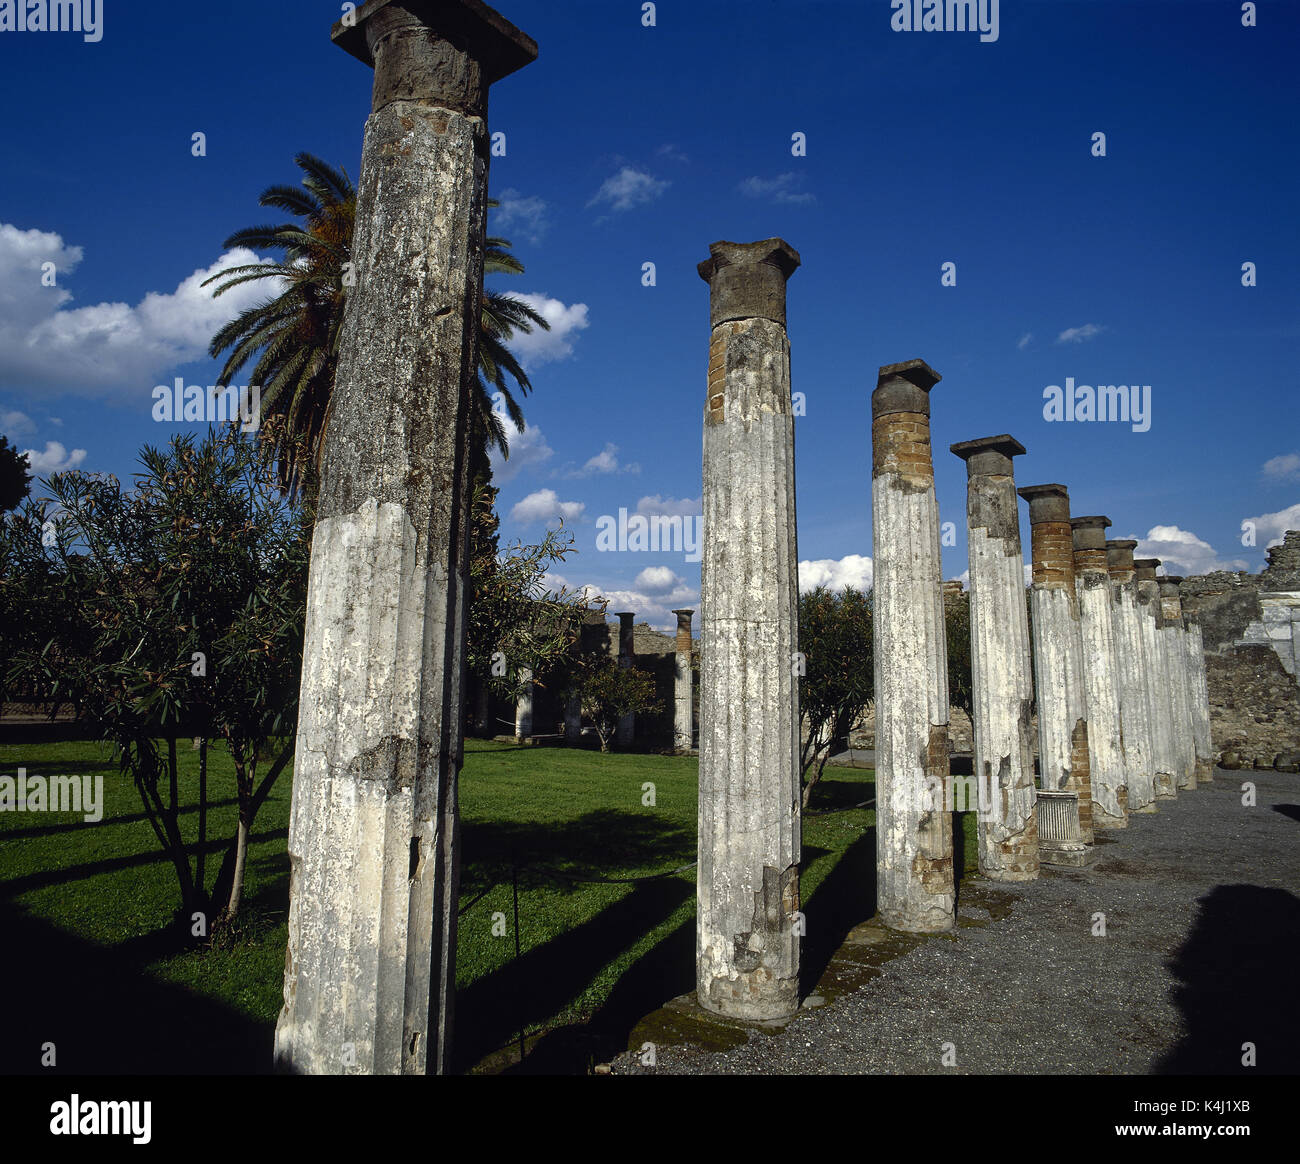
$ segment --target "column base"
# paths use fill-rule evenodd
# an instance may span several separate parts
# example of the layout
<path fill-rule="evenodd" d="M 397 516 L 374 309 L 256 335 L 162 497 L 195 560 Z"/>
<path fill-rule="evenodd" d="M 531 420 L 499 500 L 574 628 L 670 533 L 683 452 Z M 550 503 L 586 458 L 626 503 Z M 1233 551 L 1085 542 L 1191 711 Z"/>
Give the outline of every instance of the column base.
<path fill-rule="evenodd" d="M 696 991 L 701 1008 L 724 1017 L 746 1021 L 761 1022 L 788 1019 L 799 1011 L 798 984 L 796 979 L 773 979 L 768 971 L 761 969 L 732 978 L 716 978 L 707 984 L 701 983 Z"/>
<path fill-rule="evenodd" d="M 1050 867 L 1082 868 L 1087 866 L 1093 860 L 1094 850 L 1081 842 L 1062 842 L 1050 844 L 1040 843 L 1040 865 Z"/>

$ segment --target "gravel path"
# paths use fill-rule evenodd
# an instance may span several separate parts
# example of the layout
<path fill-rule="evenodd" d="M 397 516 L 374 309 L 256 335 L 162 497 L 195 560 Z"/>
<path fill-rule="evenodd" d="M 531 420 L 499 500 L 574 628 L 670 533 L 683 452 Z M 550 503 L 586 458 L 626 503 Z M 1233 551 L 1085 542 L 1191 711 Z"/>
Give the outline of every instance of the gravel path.
<path fill-rule="evenodd" d="M 969 878 L 961 887 L 959 928 L 951 935 L 895 940 L 873 924 L 853 931 L 868 944 L 844 947 L 819 988 L 829 1003 L 800 1013 L 783 1031 L 745 1030 L 743 1045 L 715 1053 L 684 1046 L 656 1045 L 654 1067 L 643 1066 L 631 1052 L 612 1063 L 613 1073 L 754 1074 L 894 1073 L 1229 1074 L 1244 1072 L 1242 1043 L 1255 1044 L 1256 1074 L 1300 1072 L 1300 1005 L 1295 1001 L 1300 955 L 1300 776 L 1269 771 L 1218 772 L 1213 783 L 1160 803 L 1159 814 L 1132 817 L 1128 829 L 1105 833 L 1087 870 L 1049 870 L 1036 882 L 1010 886 Z M 861 961 L 860 987 L 835 995 L 836 971 L 852 966 Z M 1256 785 L 1256 806 L 1242 806 L 1244 781 Z M 1104 914 L 1105 937 L 1093 935 L 1097 913 Z M 639 1027 L 632 1045 L 649 1036 Z"/>

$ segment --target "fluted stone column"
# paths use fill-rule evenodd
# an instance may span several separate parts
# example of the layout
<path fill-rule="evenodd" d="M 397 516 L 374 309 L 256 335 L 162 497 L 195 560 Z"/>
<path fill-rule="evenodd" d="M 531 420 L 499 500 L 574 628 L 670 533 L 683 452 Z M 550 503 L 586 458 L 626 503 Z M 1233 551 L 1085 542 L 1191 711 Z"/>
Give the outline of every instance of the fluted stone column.
<path fill-rule="evenodd" d="M 798 649 L 794 443 L 789 346 L 785 325 L 786 283 L 801 259 L 782 239 L 745 244 L 715 242 L 697 270 L 710 287 L 710 341 L 703 460 L 704 551 L 702 560 L 699 802 L 697 908 L 697 988 L 702 1007 L 745 1020 L 787 1017 L 799 1008 L 799 865 L 801 849 L 798 688 L 793 656 Z"/>
<path fill-rule="evenodd" d="M 519 691 L 517 697 L 515 728 L 515 739 L 522 741 L 530 738 L 533 733 L 533 702 L 534 694 L 532 669 L 525 667 L 520 667 L 518 675 Z"/>
<path fill-rule="evenodd" d="M 694 611 L 689 609 L 672 610 L 678 620 L 676 638 L 675 662 L 676 666 L 674 691 L 675 697 L 674 731 L 676 751 L 690 752 L 694 744 L 693 682 L 692 654 L 694 645 L 691 630 L 691 623 Z"/>
<path fill-rule="evenodd" d="M 1189 652 L 1188 661 L 1191 689 L 1196 761 L 1197 784 L 1213 781 L 1215 754 L 1212 738 L 1203 634 L 1199 617 L 1199 599 L 1187 593 L 1180 594 L 1187 631 Z"/>
<path fill-rule="evenodd" d="M 345 311 L 312 547 L 289 840 L 290 900 L 283 1008 L 274 1037 L 277 1066 L 294 1073 L 417 1073 L 446 1069 L 450 1032 L 458 897 L 457 780 L 462 754 L 465 611 L 468 550 L 468 437 L 481 296 L 489 150 L 486 116 L 489 85 L 536 58 L 536 44 L 478 0 L 451 0 L 438 4 L 367 3 L 353 25 L 335 24 L 334 40 L 375 69 L 372 108 L 365 130 L 352 248 L 357 275 Z"/>
<path fill-rule="evenodd" d="M 619 634 L 619 650 L 617 664 L 620 669 L 630 669 L 634 664 L 635 653 L 634 612 L 617 612 L 620 621 Z M 635 735 L 635 713 L 629 713 L 618 718 L 615 730 L 615 742 L 621 747 L 631 746 Z"/>
<path fill-rule="evenodd" d="M 1197 781 L 1196 772 L 1195 731 L 1188 665 L 1188 654 L 1179 591 L 1182 577 L 1166 575 L 1158 579 L 1164 623 L 1162 634 L 1166 635 L 1167 655 L 1171 693 L 1173 700 L 1174 732 L 1177 783 L 1180 789 L 1195 789 Z"/>
<path fill-rule="evenodd" d="M 1151 709 L 1156 800 L 1176 798 L 1177 791 L 1175 732 L 1172 687 L 1169 677 L 1166 642 L 1162 629 L 1164 625 L 1156 570 L 1161 564 L 1161 559 L 1135 559 L 1134 564 L 1137 578 L 1139 618 L 1144 633 L 1144 656 L 1147 666 L 1148 691 Z"/>
<path fill-rule="evenodd" d="M 1104 515 L 1072 518 L 1076 587 L 1079 600 L 1084 666 L 1094 829 L 1127 828 L 1127 772 L 1122 740 L 1114 634 L 1111 619 L 1110 583 L 1104 530 L 1112 523 Z"/>
<path fill-rule="evenodd" d="M 1038 877 L 1039 862 L 1031 723 L 1033 695 L 1029 632 L 1013 456 L 1024 454 L 1024 446 L 1006 434 L 952 445 L 949 450 L 966 461 L 968 472 L 968 548 L 970 587 L 970 633 L 973 691 L 975 771 L 979 794 L 979 865 L 981 873 L 994 880 L 1023 881 Z"/>
<path fill-rule="evenodd" d="M 1126 764 L 1129 813 L 1156 813 L 1151 711 L 1147 682 L 1146 648 L 1139 614 L 1137 584 L 1133 558 L 1136 540 L 1107 540 L 1106 547 L 1111 596 L 1112 626 L 1114 631 L 1122 739 Z"/>
<path fill-rule="evenodd" d="M 1016 492 L 1030 504 L 1032 576 L 1031 605 L 1035 687 L 1039 729 L 1039 759 L 1042 789 L 1053 791 L 1071 791 L 1077 793 L 1080 839 L 1087 844 L 1093 843 L 1092 804 L 1087 713 L 1079 607 L 1076 586 L 1069 497 L 1066 486 L 1054 483 L 1019 488 Z"/>
<path fill-rule="evenodd" d="M 941 377 L 922 360 L 916 359 L 882 367 L 872 399 L 872 473 L 878 902 L 879 917 L 890 928 L 914 932 L 946 931 L 956 924 L 948 740 L 949 711 L 945 625 L 941 593 L 940 531 L 931 452 L 929 392 Z"/>

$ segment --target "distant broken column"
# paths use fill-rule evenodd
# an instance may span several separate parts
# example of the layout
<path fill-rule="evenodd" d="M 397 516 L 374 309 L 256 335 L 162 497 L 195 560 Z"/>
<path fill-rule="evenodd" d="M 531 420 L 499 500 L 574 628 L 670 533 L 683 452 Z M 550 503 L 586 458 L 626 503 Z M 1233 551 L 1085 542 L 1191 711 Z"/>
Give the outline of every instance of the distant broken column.
<path fill-rule="evenodd" d="M 619 650 L 617 664 L 620 669 L 631 669 L 634 665 L 635 649 L 634 612 L 617 612 L 620 621 L 619 636 Z M 615 742 L 621 747 L 631 746 L 635 735 L 635 713 L 629 713 L 618 718 L 615 730 Z"/>
<path fill-rule="evenodd" d="M 1079 601 L 1089 739 L 1090 774 L 1094 829 L 1124 828 L 1128 825 L 1126 760 L 1122 742 L 1119 696 L 1105 530 L 1111 523 L 1104 515 L 1072 518 L 1076 588 Z"/>
<path fill-rule="evenodd" d="M 516 707 L 515 736 L 517 740 L 522 741 L 530 738 L 533 733 L 533 674 L 531 668 L 521 667 L 518 674 L 518 691 Z"/>
<path fill-rule="evenodd" d="M 580 741 L 581 737 L 582 709 L 582 700 L 580 691 L 569 692 L 565 705 L 564 722 L 564 734 L 566 742 L 571 743 Z"/>
<path fill-rule="evenodd" d="M 1031 722 L 1033 696 L 1029 634 L 1013 456 L 1024 454 L 1024 446 L 1006 434 L 952 445 L 949 450 L 966 461 L 968 472 L 968 543 L 970 590 L 970 639 L 973 689 L 974 767 L 979 797 L 978 827 L 980 872 L 993 880 L 1022 881 L 1038 877 L 1039 863 Z"/>
<path fill-rule="evenodd" d="M 1177 783 L 1180 789 L 1195 789 L 1197 782 L 1196 771 L 1195 734 L 1185 631 L 1179 594 L 1182 577 L 1166 575 L 1158 579 L 1164 625 L 1161 633 L 1166 637 L 1167 661 L 1173 705 L 1174 733 Z"/>
<path fill-rule="evenodd" d="M 1175 798 L 1177 793 L 1175 732 L 1173 704 L 1165 637 L 1162 632 L 1163 620 L 1156 570 L 1162 562 L 1158 559 L 1135 559 L 1134 564 L 1137 578 L 1139 619 L 1144 634 L 1144 656 L 1147 670 L 1148 690 L 1151 712 L 1155 793 L 1157 800 Z"/>
<path fill-rule="evenodd" d="M 945 625 L 941 593 L 940 531 L 931 452 L 929 392 L 941 377 L 922 360 L 916 359 L 882 367 L 872 399 L 872 490 L 874 585 L 874 657 L 876 708 L 877 896 L 880 919 L 889 927 L 910 932 L 947 931 L 956 923 L 948 743 L 949 708 Z"/>
<path fill-rule="evenodd" d="M 1093 843 L 1092 804 L 1087 717 L 1079 610 L 1076 588 L 1069 496 L 1065 486 L 1054 483 L 1019 488 L 1016 492 L 1030 504 L 1032 576 L 1031 603 L 1035 690 L 1039 729 L 1039 758 L 1042 789 L 1053 791 L 1072 791 L 1078 796 L 1079 839 L 1087 844 Z"/>
<path fill-rule="evenodd" d="M 694 611 L 689 609 L 672 610 L 678 620 L 675 647 L 675 704 L 674 727 L 675 749 L 680 752 L 691 752 L 694 742 L 693 699 L 693 670 L 692 663 L 693 641 L 691 630 L 691 623 Z"/>
<path fill-rule="evenodd" d="M 781 239 L 745 244 L 715 242 L 697 270 L 710 287 L 710 339 L 703 449 L 704 552 L 702 562 L 697 914 L 697 984 L 699 1003 L 708 1010 L 743 1019 L 772 1019 L 793 1015 L 799 1006 L 799 866 L 801 847 L 798 690 L 794 657 L 798 647 L 794 440 L 789 345 L 785 325 L 786 282 L 801 262 L 797 253 Z"/>
<path fill-rule="evenodd" d="M 1188 659 L 1191 693 L 1196 762 L 1196 776 L 1198 784 L 1212 781 L 1215 755 L 1212 738 L 1203 634 L 1199 617 L 1199 599 L 1184 592 L 1180 596 L 1187 629 Z"/>
<path fill-rule="evenodd" d="M 284 1005 L 274 1034 L 276 1066 L 292 1073 L 420 1073 L 447 1069 L 453 989 L 458 891 L 457 782 L 462 753 L 469 438 L 480 319 L 489 149 L 488 86 L 536 58 L 536 44 L 478 0 L 396 4 L 373 0 L 332 31 L 335 42 L 374 68 L 372 112 L 366 124 L 351 251 L 357 271 L 343 320 L 312 544 L 289 838 L 290 890 Z"/>
<path fill-rule="evenodd" d="M 1137 583 L 1133 557 L 1136 540 L 1107 540 L 1106 547 L 1110 583 L 1122 736 L 1126 765 L 1128 808 L 1131 813 L 1156 813 L 1151 707 L 1147 687 L 1146 646 L 1139 615 Z"/>

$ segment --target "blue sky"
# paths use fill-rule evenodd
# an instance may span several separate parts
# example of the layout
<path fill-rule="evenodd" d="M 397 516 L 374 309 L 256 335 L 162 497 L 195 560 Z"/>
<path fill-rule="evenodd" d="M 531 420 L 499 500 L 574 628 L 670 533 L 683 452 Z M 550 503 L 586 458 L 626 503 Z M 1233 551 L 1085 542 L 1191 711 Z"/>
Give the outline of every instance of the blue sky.
<path fill-rule="evenodd" d="M 504 539 L 535 540 L 562 513 L 580 550 L 556 572 L 665 628 L 671 607 L 698 605 L 699 568 L 679 554 L 597 553 L 596 521 L 619 510 L 699 513 L 708 290 L 695 271 L 712 241 L 784 237 L 803 257 L 788 289 L 794 387 L 806 400 L 796 428 L 801 581 L 864 582 L 870 579 L 870 395 L 879 365 L 921 356 L 944 376 L 932 395 L 940 519 L 956 524 L 944 576 L 966 570 L 965 471 L 949 443 L 1009 431 L 1029 449 L 1017 463 L 1018 483 L 1065 482 L 1077 514 L 1101 513 L 1181 572 L 1262 567 L 1266 544 L 1300 524 L 1300 455 L 1296 371 L 1300 363 L 1300 177 L 1296 132 L 1300 4 L 1262 1 L 1250 29 L 1236 0 L 1001 1 L 996 42 L 969 32 L 893 32 L 889 1 L 667 0 L 647 28 L 637 1 L 501 0 L 500 11 L 540 43 L 540 60 L 493 88 L 490 128 L 506 133 L 507 154 L 492 161 L 491 192 L 503 201 L 492 228 L 511 239 L 528 272 L 498 285 L 532 297 L 556 327 L 521 343 L 536 390 L 523 404 L 530 426 L 499 473 Z M 211 302 L 196 283 L 223 261 L 221 241 L 235 229 L 271 218 L 255 201 L 267 184 L 298 180 L 293 154 L 310 150 L 357 173 L 371 72 L 328 41 L 342 5 L 311 0 L 203 5 L 104 0 L 100 42 L 71 33 L 0 33 L 0 417 L 0 429 L 46 470 L 67 465 L 129 476 L 142 443 L 164 443 L 178 427 L 151 420 L 155 384 L 216 382 L 203 348 L 235 303 Z M 1150 385 L 1149 424 L 1044 420 L 1044 388 L 1076 384 Z M 41 286 L 43 262 L 55 263 L 57 287 Z M 1256 263 L 1256 287 L 1241 285 L 1244 262 Z M 792 134 L 806 133 L 807 156 L 792 155 Z M 956 264 L 956 286 L 941 286 L 942 264 Z M 193 133 L 206 133 L 206 157 L 192 156 Z M 642 286 L 645 262 L 655 263 L 656 286 Z M 1255 545 L 1242 545 L 1245 520 L 1255 521 Z"/>

